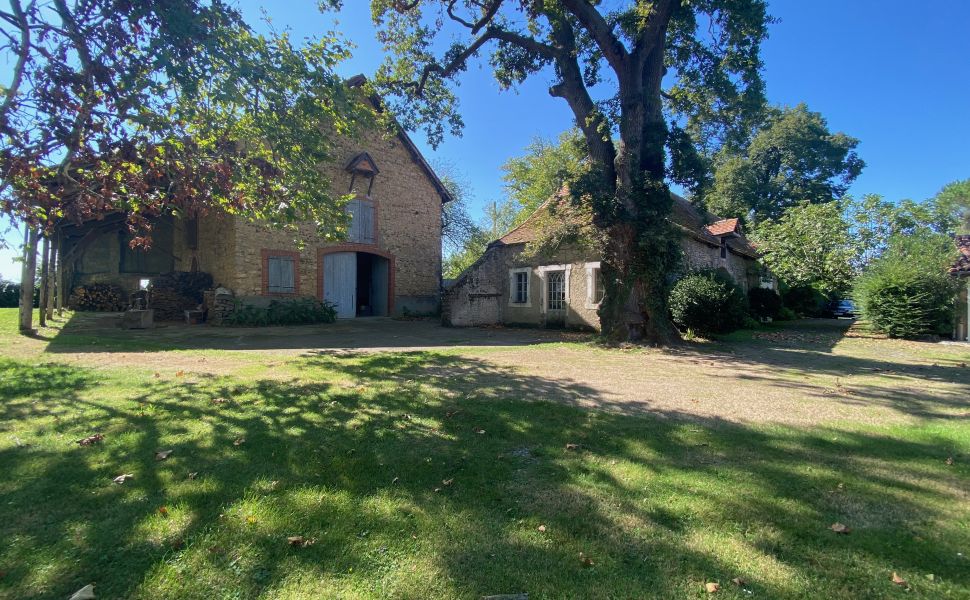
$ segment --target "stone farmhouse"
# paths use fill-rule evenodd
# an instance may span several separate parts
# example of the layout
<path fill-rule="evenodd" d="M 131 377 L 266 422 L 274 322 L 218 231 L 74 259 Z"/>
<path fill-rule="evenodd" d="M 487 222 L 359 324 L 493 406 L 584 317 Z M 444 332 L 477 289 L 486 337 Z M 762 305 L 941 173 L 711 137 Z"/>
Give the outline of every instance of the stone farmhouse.
<path fill-rule="evenodd" d="M 528 244 L 538 239 L 541 220 L 549 215 L 551 200 L 541 207 L 522 224 L 490 244 L 483 256 L 458 277 L 443 293 L 443 320 L 446 325 L 465 326 L 500 324 L 599 329 L 598 307 L 604 293 L 600 277 L 600 258 L 574 246 L 560 248 L 552 256 L 534 255 L 525 251 Z M 745 291 L 754 286 L 775 287 L 775 282 L 759 265 L 757 252 L 741 231 L 738 218 L 722 219 L 699 209 L 683 198 L 673 195 L 674 203 L 669 219 L 682 236 L 685 265 L 688 269 L 724 268 Z"/>
<path fill-rule="evenodd" d="M 353 192 L 355 198 L 346 206 L 352 220 L 347 238 L 337 243 L 320 237 L 311 223 L 298 225 L 302 247 L 296 246 L 293 231 L 283 231 L 227 214 L 210 214 L 191 219 L 164 218 L 155 225 L 151 250 L 130 250 L 128 235 L 119 220 L 64 228 L 64 249 L 67 289 L 94 282 L 113 283 L 132 293 L 150 277 L 174 271 L 201 271 L 211 274 L 216 285 L 229 289 L 243 302 L 260 305 L 274 298 L 316 297 L 336 304 L 339 318 L 439 312 L 441 273 L 441 206 L 452 197 L 407 134 L 402 131 L 390 138 L 377 131 L 363 131 L 359 138 L 338 140 L 335 161 L 326 166 L 335 196 Z M 380 110 L 378 99 L 371 100 L 376 110 Z"/>

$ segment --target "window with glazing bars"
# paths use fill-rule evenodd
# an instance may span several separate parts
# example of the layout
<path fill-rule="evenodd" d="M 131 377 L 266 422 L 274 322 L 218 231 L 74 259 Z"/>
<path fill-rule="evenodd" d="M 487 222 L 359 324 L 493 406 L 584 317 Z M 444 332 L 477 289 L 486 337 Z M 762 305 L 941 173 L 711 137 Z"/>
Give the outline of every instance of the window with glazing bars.
<path fill-rule="evenodd" d="M 513 303 L 522 304 L 528 303 L 529 299 L 529 273 L 524 271 L 514 272 Z"/>
<path fill-rule="evenodd" d="M 550 310 L 561 310 L 565 309 L 566 300 L 565 289 L 565 271 L 553 271 L 548 273 L 547 294 L 547 308 Z"/>

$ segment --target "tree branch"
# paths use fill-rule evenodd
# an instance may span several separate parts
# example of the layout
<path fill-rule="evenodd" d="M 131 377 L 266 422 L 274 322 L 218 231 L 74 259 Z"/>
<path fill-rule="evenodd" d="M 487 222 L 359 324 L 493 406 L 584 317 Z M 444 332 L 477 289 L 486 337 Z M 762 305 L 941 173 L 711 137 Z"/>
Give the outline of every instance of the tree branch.
<path fill-rule="evenodd" d="M 666 30 L 673 13 L 674 0 L 655 0 L 652 12 L 645 27 L 642 28 L 638 37 L 632 54 L 635 69 L 640 73 L 644 69 L 647 58 L 658 42 L 662 42 L 661 36 L 665 34 Z"/>
<path fill-rule="evenodd" d="M 26 14 L 18 0 L 10 0 L 11 8 L 16 19 L 21 33 L 20 44 L 17 61 L 14 67 L 14 72 L 12 81 L 6 92 L 4 100 L 0 108 L 0 122 L 5 126 L 7 122 L 7 115 L 19 91 L 27 61 L 29 58 L 31 46 L 30 29 Z M 28 12 L 32 9 L 33 3 L 27 6 Z"/>
<path fill-rule="evenodd" d="M 492 0 L 492 2 L 484 7 L 482 17 L 473 23 L 466 20 L 460 17 L 454 13 L 454 8 L 458 0 L 450 0 L 447 7 L 447 13 L 451 19 L 470 29 L 472 34 L 476 34 L 486 25 L 491 21 L 501 6 L 504 0 Z"/>
<path fill-rule="evenodd" d="M 488 27 L 481 36 L 474 40 L 471 44 L 444 66 L 434 63 L 426 65 L 418 82 L 410 85 L 415 88 L 415 95 L 421 96 L 429 78 L 432 73 L 437 73 L 443 78 L 447 78 L 463 67 L 469 58 L 475 55 L 481 47 L 491 40 L 499 40 L 516 45 L 551 60 L 556 58 L 561 54 L 561 50 L 528 37 L 498 28 Z"/>
<path fill-rule="evenodd" d="M 625 70 L 629 54 L 622 42 L 613 32 L 612 28 L 595 6 L 587 0 L 561 0 L 561 4 L 574 16 L 575 16 L 594 39 L 607 61 L 618 75 L 622 74 Z"/>

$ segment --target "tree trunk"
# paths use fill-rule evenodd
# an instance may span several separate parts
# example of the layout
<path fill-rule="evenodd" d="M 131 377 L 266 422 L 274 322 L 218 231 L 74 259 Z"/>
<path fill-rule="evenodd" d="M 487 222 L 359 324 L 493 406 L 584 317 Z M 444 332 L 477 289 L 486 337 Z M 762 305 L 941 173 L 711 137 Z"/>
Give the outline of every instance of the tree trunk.
<path fill-rule="evenodd" d="M 36 332 L 33 328 L 33 301 L 35 286 L 36 257 L 37 243 L 39 235 L 37 230 L 28 225 L 25 236 L 24 257 L 21 280 L 20 310 L 19 317 L 19 329 L 22 334 L 31 335 Z"/>
<path fill-rule="evenodd" d="M 50 240 L 48 236 L 44 235 L 42 240 L 41 257 L 41 271 L 40 290 L 38 308 L 39 327 L 47 327 L 47 306 L 49 297 L 50 289 L 49 266 L 50 268 Z"/>

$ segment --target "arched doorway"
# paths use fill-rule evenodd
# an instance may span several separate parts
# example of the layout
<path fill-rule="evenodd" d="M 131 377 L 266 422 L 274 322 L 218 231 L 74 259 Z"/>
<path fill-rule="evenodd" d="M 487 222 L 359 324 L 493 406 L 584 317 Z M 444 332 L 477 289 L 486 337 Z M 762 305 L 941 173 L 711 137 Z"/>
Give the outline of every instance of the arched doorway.
<path fill-rule="evenodd" d="M 319 294 L 322 299 L 335 305 L 337 309 L 337 316 L 341 319 L 372 316 L 388 316 L 393 312 L 394 282 L 394 260 L 393 256 L 373 248 L 364 249 L 354 245 L 343 245 L 319 250 Z"/>

